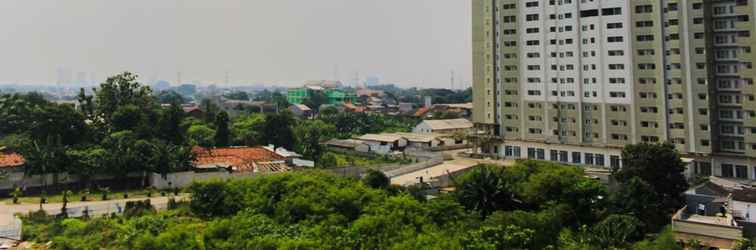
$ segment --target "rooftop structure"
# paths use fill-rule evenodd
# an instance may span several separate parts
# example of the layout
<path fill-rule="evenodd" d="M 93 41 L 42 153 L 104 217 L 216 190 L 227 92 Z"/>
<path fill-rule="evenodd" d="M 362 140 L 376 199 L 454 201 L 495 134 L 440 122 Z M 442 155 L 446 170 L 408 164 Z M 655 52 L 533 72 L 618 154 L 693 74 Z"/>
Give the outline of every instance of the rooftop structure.
<path fill-rule="evenodd" d="M 460 118 L 460 119 L 433 120 L 424 120 L 413 129 L 413 132 L 418 133 L 453 133 L 459 131 L 463 131 L 471 129 L 474 127 L 474 124 L 468 120 Z"/>
<path fill-rule="evenodd" d="M 196 147 L 192 150 L 196 155 L 195 165 L 199 168 L 214 168 L 216 167 L 229 168 L 235 171 L 246 172 L 259 172 L 267 170 L 264 166 L 269 166 L 285 162 L 285 157 L 263 147 L 239 147 L 217 148 L 208 148 Z"/>

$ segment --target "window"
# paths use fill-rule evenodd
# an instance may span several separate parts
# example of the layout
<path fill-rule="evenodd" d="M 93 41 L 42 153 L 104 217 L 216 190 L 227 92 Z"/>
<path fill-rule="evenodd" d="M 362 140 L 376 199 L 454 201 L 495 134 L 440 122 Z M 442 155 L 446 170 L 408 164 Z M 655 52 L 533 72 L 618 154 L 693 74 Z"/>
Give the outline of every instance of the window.
<path fill-rule="evenodd" d="M 602 16 L 620 15 L 621 15 L 621 8 L 617 7 L 615 8 L 603 8 L 601 12 Z"/>
<path fill-rule="evenodd" d="M 505 156 L 508 157 L 512 157 L 519 158 L 520 156 L 520 147 L 518 146 L 505 146 Z"/>
<path fill-rule="evenodd" d="M 711 164 L 708 162 L 697 162 L 696 165 L 696 174 L 702 176 L 710 176 L 712 171 L 711 168 Z"/>
<path fill-rule="evenodd" d="M 565 163 L 569 162 L 568 157 L 568 152 L 566 151 L 560 151 L 559 154 L 560 162 L 564 162 Z"/>
<path fill-rule="evenodd" d="M 529 21 L 535 21 L 539 20 L 539 15 L 537 14 L 530 14 L 526 15 L 526 20 Z"/>
<path fill-rule="evenodd" d="M 579 164 L 581 163 L 581 153 L 579 152 L 572 152 L 572 163 Z"/>
<path fill-rule="evenodd" d="M 722 164 L 721 167 L 721 176 L 724 177 L 733 177 L 733 166 L 730 164 Z"/>
<path fill-rule="evenodd" d="M 610 166 L 613 168 L 619 168 L 621 165 L 620 161 L 620 157 L 615 155 L 611 155 L 613 156 L 610 156 Z"/>
<path fill-rule="evenodd" d="M 639 5 L 637 6 L 636 7 L 636 13 L 649 13 L 653 12 L 653 6 L 651 5 Z"/>
<path fill-rule="evenodd" d="M 607 29 L 619 29 L 623 27 L 623 24 L 621 23 L 608 23 L 607 25 Z"/>
<path fill-rule="evenodd" d="M 536 159 L 537 155 L 536 157 L 536 149 L 534 148 L 529 148 L 527 149 L 528 155 L 528 159 Z"/>
<path fill-rule="evenodd" d="M 736 172 L 736 178 L 747 179 L 748 177 L 747 170 L 747 166 L 739 165 L 738 164 L 735 168 Z"/>
<path fill-rule="evenodd" d="M 623 42 L 623 37 L 619 36 L 612 36 L 608 37 L 608 42 L 611 43 L 619 42 Z"/>
<path fill-rule="evenodd" d="M 556 161 L 560 160 L 558 158 L 558 151 L 556 150 L 550 150 L 550 158 L 548 158 L 552 161 Z"/>
<path fill-rule="evenodd" d="M 594 163 L 594 158 L 592 157 L 594 157 L 592 153 L 585 153 L 585 164 L 588 165 L 593 165 Z"/>
<path fill-rule="evenodd" d="M 594 155 L 595 165 L 598 166 L 605 166 L 605 159 L 603 154 L 596 154 Z"/>

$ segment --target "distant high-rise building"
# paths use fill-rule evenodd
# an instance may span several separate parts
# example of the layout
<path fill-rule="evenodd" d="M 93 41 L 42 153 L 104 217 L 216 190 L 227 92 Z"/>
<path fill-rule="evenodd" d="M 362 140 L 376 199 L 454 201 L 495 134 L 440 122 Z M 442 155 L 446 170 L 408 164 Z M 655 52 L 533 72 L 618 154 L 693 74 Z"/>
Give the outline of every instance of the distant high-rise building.
<path fill-rule="evenodd" d="M 481 126 L 489 128 L 502 141 L 483 150 L 505 157 L 549 160 L 576 164 L 620 167 L 621 148 L 627 144 L 668 141 L 693 162 L 692 172 L 703 175 L 756 179 L 756 108 L 753 61 L 756 10 L 754 0 L 559 0 L 473 0 L 473 58 L 474 120 Z"/>

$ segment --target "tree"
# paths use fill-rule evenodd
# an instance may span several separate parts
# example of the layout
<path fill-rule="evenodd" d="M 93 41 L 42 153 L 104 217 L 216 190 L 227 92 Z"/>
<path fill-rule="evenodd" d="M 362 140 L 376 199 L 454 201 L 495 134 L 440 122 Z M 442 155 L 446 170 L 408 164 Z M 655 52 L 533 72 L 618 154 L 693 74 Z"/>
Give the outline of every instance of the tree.
<path fill-rule="evenodd" d="M 189 139 L 191 145 L 198 145 L 204 147 L 210 147 L 216 144 L 214 142 L 215 131 L 206 125 L 199 124 L 190 126 L 187 131 L 187 136 Z"/>
<path fill-rule="evenodd" d="M 267 114 L 263 128 L 263 135 L 262 135 L 264 143 L 273 145 L 276 147 L 282 147 L 288 149 L 293 149 L 295 138 L 292 129 L 295 121 L 291 112 L 287 110 L 283 110 L 282 112 L 275 114 Z"/>
<path fill-rule="evenodd" d="M 215 123 L 216 127 L 214 139 L 216 147 L 225 147 L 229 146 L 230 138 L 229 123 L 229 119 L 228 114 L 224 111 L 220 111 L 216 117 Z"/>
<path fill-rule="evenodd" d="M 633 216 L 640 219 L 644 224 L 644 232 L 656 232 L 668 223 L 668 213 L 662 208 L 661 199 L 653 189 L 654 188 L 639 177 L 635 177 L 625 182 L 620 184 L 619 189 L 611 193 L 609 204 L 609 212 L 616 214 L 625 214 Z"/>
<path fill-rule="evenodd" d="M 462 245 L 467 249 L 485 250 L 508 249 L 531 249 L 531 244 L 533 244 L 533 238 L 536 232 L 530 229 L 525 229 L 512 225 L 502 225 L 493 227 L 485 226 L 470 232 L 462 239 Z"/>
<path fill-rule="evenodd" d="M 216 118 L 218 110 L 221 109 L 211 100 L 206 98 L 201 101 L 200 108 L 204 113 L 205 114 L 204 121 L 208 124 L 212 124 Z"/>
<path fill-rule="evenodd" d="M 465 174 L 455 181 L 455 185 L 458 189 L 454 192 L 458 201 L 469 210 L 473 210 L 479 213 L 482 218 L 485 218 L 497 210 L 514 208 L 516 204 L 512 185 L 503 178 L 501 170 L 494 166 L 480 165 Z"/>
<path fill-rule="evenodd" d="M 362 182 L 366 185 L 373 188 L 380 189 L 384 189 L 388 188 L 390 184 L 390 180 L 383 172 L 376 170 L 371 169 L 367 171 L 362 179 Z"/>
<path fill-rule="evenodd" d="M 304 121 L 294 128 L 295 138 L 297 138 L 296 151 L 300 153 L 308 159 L 318 160 L 325 151 L 325 147 L 320 143 L 330 138 L 335 134 L 335 127 L 320 120 L 316 120 L 312 121 Z"/>
<path fill-rule="evenodd" d="M 263 127 L 265 123 L 265 115 L 259 114 L 254 114 L 250 115 L 247 115 L 236 117 L 233 121 L 231 125 L 231 133 L 234 137 L 233 142 L 236 145 L 245 145 L 249 146 L 258 145 L 262 144 L 262 133 Z"/>
<path fill-rule="evenodd" d="M 224 95 L 225 98 L 233 100 L 239 100 L 246 101 L 250 100 L 248 93 L 243 91 L 235 91 Z"/>
<path fill-rule="evenodd" d="M 592 235 L 599 245 L 604 249 L 610 249 L 626 247 L 629 243 L 642 239 L 643 236 L 641 228 L 641 222 L 633 216 L 623 215 L 611 215 L 597 224 L 592 229 Z"/>
<path fill-rule="evenodd" d="M 154 108 L 156 103 L 151 90 L 148 86 L 144 86 L 136 80 L 138 76 L 129 72 L 124 73 L 110 77 L 95 90 L 95 97 L 96 107 L 99 118 L 104 120 L 106 124 L 110 124 L 113 114 L 120 108 L 129 105 L 136 107 L 143 111 Z"/>
<path fill-rule="evenodd" d="M 187 127 L 183 123 L 185 116 L 184 112 L 180 106 L 177 102 L 173 102 L 167 109 L 163 109 L 161 113 L 159 124 L 159 134 L 162 139 L 177 145 L 181 145 L 185 143 L 185 136 Z"/>
<path fill-rule="evenodd" d="M 649 144 L 644 143 L 633 145 L 627 145 L 622 153 L 623 163 L 622 169 L 613 169 L 613 178 L 624 184 L 636 176 L 651 186 L 655 194 L 659 197 L 661 204 L 660 211 L 669 214 L 674 213 L 684 202 L 684 198 L 681 194 L 688 189 L 688 184 L 684 175 L 685 166 L 674 146 L 670 143 L 658 144 Z"/>
<path fill-rule="evenodd" d="M 162 104 L 170 104 L 177 103 L 181 104 L 186 103 L 186 99 L 180 94 L 175 91 L 171 90 L 167 90 L 169 91 L 162 91 L 157 95 L 158 101 Z"/>

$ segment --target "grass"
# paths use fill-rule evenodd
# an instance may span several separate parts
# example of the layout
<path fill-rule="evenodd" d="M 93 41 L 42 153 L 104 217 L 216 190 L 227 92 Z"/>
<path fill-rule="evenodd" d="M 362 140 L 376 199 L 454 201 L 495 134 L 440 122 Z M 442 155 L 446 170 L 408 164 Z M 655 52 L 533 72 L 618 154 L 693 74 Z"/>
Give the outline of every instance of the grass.
<path fill-rule="evenodd" d="M 409 164 L 413 162 L 409 159 L 396 159 L 384 156 L 376 156 L 372 157 L 364 156 L 353 154 L 349 154 L 338 152 L 334 152 L 332 151 L 327 153 L 334 155 L 336 157 L 337 167 L 350 166 L 355 166 L 370 167 L 383 165 L 390 164 Z"/>
<path fill-rule="evenodd" d="M 148 189 L 134 189 L 125 191 L 121 190 L 117 191 L 110 191 L 108 194 L 108 200 L 123 199 L 123 194 L 128 192 L 128 198 L 146 198 L 148 193 Z M 18 199 L 18 204 L 39 204 L 41 195 L 38 194 L 29 196 L 23 195 Z M 63 203 L 63 196 L 62 192 L 59 192 L 47 195 L 48 203 Z M 87 197 L 87 201 L 102 201 L 102 192 L 95 190 L 91 190 Z M 82 193 L 74 191 L 71 192 L 74 194 L 68 197 L 69 202 L 80 202 L 81 200 Z M 9 205 L 13 205 L 13 198 L 5 198 L 0 200 L 1 203 Z M 154 190 L 152 193 L 152 197 L 159 197 L 161 195 L 159 190 Z M 169 192 L 166 191 L 167 196 Z"/>

